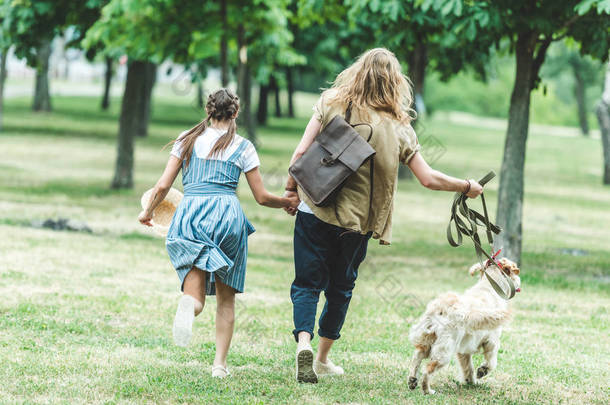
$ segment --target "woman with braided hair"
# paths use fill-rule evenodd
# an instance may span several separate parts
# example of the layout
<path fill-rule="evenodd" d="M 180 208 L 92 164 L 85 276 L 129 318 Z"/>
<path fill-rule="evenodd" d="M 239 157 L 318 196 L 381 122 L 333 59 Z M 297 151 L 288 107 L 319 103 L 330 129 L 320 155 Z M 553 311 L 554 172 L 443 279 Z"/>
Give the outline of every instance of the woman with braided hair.
<path fill-rule="evenodd" d="M 202 311 L 206 295 L 217 295 L 216 332 L 216 353 L 212 369 L 212 376 L 223 378 L 229 375 L 226 359 L 233 333 L 235 293 L 244 291 L 248 235 L 254 232 L 254 228 L 246 218 L 235 193 L 240 174 L 244 172 L 252 193 L 259 204 L 274 208 L 294 209 L 298 204 L 297 198 L 278 197 L 268 192 L 264 187 L 259 169 L 260 161 L 252 143 L 236 134 L 236 120 L 239 109 L 239 99 L 230 90 L 222 89 L 210 95 L 206 105 L 207 117 L 200 123 L 182 134 L 175 140 L 166 169 L 154 188 L 150 202 L 138 218 L 142 224 L 151 226 L 152 212 L 163 201 L 180 170 L 183 175 L 184 197 L 176 210 L 167 235 L 166 245 L 171 261 L 177 272 L 184 295 L 180 299 L 174 322 L 173 331 L 175 343 L 180 346 L 187 346 L 191 336 L 194 317 Z"/>

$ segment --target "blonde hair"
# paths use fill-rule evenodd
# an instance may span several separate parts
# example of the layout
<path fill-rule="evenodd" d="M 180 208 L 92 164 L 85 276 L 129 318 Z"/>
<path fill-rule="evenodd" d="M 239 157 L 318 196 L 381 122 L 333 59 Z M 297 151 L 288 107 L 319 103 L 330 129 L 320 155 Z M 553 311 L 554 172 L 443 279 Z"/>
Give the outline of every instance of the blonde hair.
<path fill-rule="evenodd" d="M 354 63 L 339 74 L 334 81 L 330 90 L 336 93 L 329 97 L 328 103 L 332 105 L 340 105 L 345 107 L 351 102 L 352 108 L 358 110 L 361 116 L 365 119 L 369 118 L 367 110 L 371 109 L 388 114 L 393 118 L 408 125 L 416 116 L 415 110 L 411 106 L 413 102 L 412 88 L 409 79 L 402 73 L 400 63 L 392 52 L 384 48 L 374 48 L 363 53 Z"/>

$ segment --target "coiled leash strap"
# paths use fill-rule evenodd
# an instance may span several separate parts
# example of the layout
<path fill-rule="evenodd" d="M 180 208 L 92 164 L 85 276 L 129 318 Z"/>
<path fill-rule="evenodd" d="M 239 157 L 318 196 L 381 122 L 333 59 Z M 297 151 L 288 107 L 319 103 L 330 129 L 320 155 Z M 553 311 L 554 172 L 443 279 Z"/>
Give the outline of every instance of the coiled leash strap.
<path fill-rule="evenodd" d="M 481 241 L 478 234 L 477 225 L 481 226 L 485 226 L 487 238 L 493 253 L 493 234 L 498 234 L 503 230 L 489 221 L 488 213 L 485 200 L 484 193 L 480 194 L 483 208 L 483 215 L 476 211 L 469 208 L 466 202 L 468 198 L 464 193 L 459 192 L 455 194 L 451 209 L 451 217 L 447 229 L 447 238 L 450 245 L 454 247 L 460 246 L 463 241 L 463 235 L 470 237 L 474 244 L 475 250 L 483 272 L 493 288 L 500 297 L 507 300 L 513 298 L 516 290 L 513 281 L 505 273 L 495 257 L 499 254 L 499 251 L 492 256 L 485 251 L 481 245 Z M 492 263 L 497 267 L 507 283 L 509 287 L 509 295 L 491 275 L 487 273 L 485 266 Z M 483 186 L 496 176 L 495 171 L 491 171 L 480 180 L 479 184 Z M 452 223 L 455 229 L 457 237 L 457 241 L 454 239 L 453 234 Z M 487 258 L 486 264 L 483 263 L 483 257 Z"/>

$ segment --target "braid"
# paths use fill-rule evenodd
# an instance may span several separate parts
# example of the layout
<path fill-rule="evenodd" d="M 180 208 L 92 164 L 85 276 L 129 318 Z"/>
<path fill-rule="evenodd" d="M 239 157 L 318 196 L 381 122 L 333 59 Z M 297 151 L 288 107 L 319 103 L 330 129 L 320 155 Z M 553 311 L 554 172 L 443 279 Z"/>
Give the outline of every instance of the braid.
<path fill-rule="evenodd" d="M 239 98 L 229 90 L 224 88 L 211 95 L 213 105 L 213 109 L 208 111 L 209 116 L 219 121 L 229 121 L 229 125 L 226 133 L 221 136 L 216 142 L 208 156 L 210 158 L 221 154 L 232 142 L 236 133 L 237 127 L 235 118 L 239 109 Z"/>

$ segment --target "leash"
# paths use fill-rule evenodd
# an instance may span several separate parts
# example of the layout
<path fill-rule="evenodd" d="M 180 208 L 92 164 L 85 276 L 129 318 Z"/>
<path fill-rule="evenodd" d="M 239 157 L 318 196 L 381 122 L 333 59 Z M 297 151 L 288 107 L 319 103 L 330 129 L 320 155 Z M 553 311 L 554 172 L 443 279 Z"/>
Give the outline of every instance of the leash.
<path fill-rule="evenodd" d="M 470 237 L 473 242 L 476 254 L 484 274 L 497 294 L 504 299 L 508 300 L 514 297 L 516 291 L 513 281 L 504 272 L 501 266 L 496 258 L 502 249 L 498 250 L 495 254 L 489 255 L 481 245 L 481 240 L 478 234 L 478 230 L 477 226 L 485 226 L 487 239 L 493 253 L 493 234 L 499 234 L 502 230 L 496 225 L 490 222 L 484 194 L 481 194 L 481 198 L 483 210 L 483 214 L 469 208 L 466 202 L 468 198 L 465 194 L 459 192 L 455 194 L 451 209 L 451 217 L 447 229 L 447 238 L 450 245 L 456 247 L 462 245 L 463 239 L 463 235 Z M 507 293 L 490 274 L 486 271 L 486 267 L 493 263 L 500 271 L 509 287 L 509 293 Z M 483 186 L 496 176 L 495 171 L 491 171 L 478 182 Z M 457 240 L 453 238 L 453 228 L 455 228 Z M 483 257 L 488 258 L 484 265 L 483 261 Z"/>

